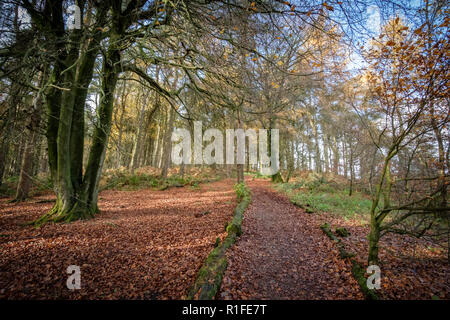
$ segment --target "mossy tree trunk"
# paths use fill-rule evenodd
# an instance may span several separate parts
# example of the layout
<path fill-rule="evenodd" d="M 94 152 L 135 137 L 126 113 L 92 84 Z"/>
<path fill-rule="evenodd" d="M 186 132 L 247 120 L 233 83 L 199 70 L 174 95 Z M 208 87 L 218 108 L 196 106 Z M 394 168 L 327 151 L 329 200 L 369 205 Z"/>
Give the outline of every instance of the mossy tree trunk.
<path fill-rule="evenodd" d="M 390 204 L 391 181 L 390 172 L 390 160 L 397 154 L 397 147 L 393 146 L 385 159 L 380 178 L 377 187 L 375 195 L 372 201 L 372 204 L 370 212 L 370 222 L 369 245 L 368 261 L 369 265 L 377 265 L 379 261 L 378 256 L 379 250 L 379 246 L 378 246 L 380 238 L 381 225 L 388 213 L 388 211 L 382 211 L 382 213 L 377 209 L 382 195 L 384 199 L 383 209 L 389 208 Z"/>
<path fill-rule="evenodd" d="M 375 215 L 371 215 L 370 226 L 369 243 L 368 264 L 371 265 L 375 264 L 376 266 L 378 263 L 378 255 L 379 249 L 378 245 L 380 238 L 380 226 L 377 220 L 376 219 Z"/>
<path fill-rule="evenodd" d="M 107 143 L 111 128 L 114 94 L 120 70 L 120 44 L 121 33 L 113 29 L 111 35 L 110 44 L 104 61 L 102 73 L 102 95 L 99 108 L 99 122 L 94 131 L 91 149 L 83 181 L 82 194 L 82 201 L 83 211 L 90 215 L 92 215 L 98 211 L 97 203 L 98 193 L 98 186 L 105 156 Z"/>
<path fill-rule="evenodd" d="M 130 19 L 121 12 L 120 4 L 106 2 L 98 5 L 95 32 L 91 35 L 83 33 L 83 29 L 74 29 L 69 36 L 69 44 L 67 50 L 63 47 L 58 49 L 59 54 L 53 66 L 49 81 L 50 85 L 45 95 L 48 114 L 47 134 L 49 161 L 49 165 L 57 198 L 56 202 L 52 210 L 34 222 L 35 225 L 40 225 L 48 221 L 58 222 L 63 221 L 68 222 L 92 217 L 97 211 L 98 185 L 105 155 L 108 138 L 111 128 L 114 93 L 120 71 L 121 51 L 121 42 L 125 29 L 129 24 L 123 21 Z M 100 49 L 100 43 L 104 36 L 102 29 L 106 24 L 107 13 L 112 6 L 112 22 L 108 45 L 103 61 L 103 68 L 101 76 L 101 90 L 102 94 L 98 111 L 98 121 L 93 134 L 92 143 L 84 176 L 82 175 L 84 142 L 84 109 L 89 85 L 92 79 L 96 60 Z M 56 5 L 55 17 L 62 19 L 62 8 Z M 52 34 L 58 39 L 64 39 L 64 36 L 56 31 Z"/>

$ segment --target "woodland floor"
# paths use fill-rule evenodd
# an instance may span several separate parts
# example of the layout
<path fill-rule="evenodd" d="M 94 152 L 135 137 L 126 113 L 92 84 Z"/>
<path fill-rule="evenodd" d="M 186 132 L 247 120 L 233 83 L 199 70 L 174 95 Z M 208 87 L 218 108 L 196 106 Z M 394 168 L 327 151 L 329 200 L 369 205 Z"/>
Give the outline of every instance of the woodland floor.
<path fill-rule="evenodd" d="M 232 218 L 237 198 L 232 188 L 233 180 L 226 180 L 202 185 L 196 189 L 190 187 L 172 188 L 162 191 L 145 190 L 133 191 L 105 191 L 100 194 L 99 206 L 102 213 L 92 220 L 75 222 L 70 224 L 48 224 L 39 229 L 19 225 L 37 218 L 52 207 L 52 194 L 36 197 L 27 202 L 19 204 L 7 203 L 7 199 L 0 199 L 0 299 L 182 299 L 195 279 L 197 272 L 212 249 L 217 237 L 225 237 L 224 225 Z M 81 290 L 69 291 L 66 286 L 67 275 L 66 268 L 70 265 L 78 265 L 81 269 Z"/>
<path fill-rule="evenodd" d="M 50 194 L 42 195 L 20 204 L 8 203 L 6 199 L 0 199 L 0 299 L 183 299 L 218 237 L 222 239 L 227 235 L 223 228 L 232 217 L 237 198 L 232 188 L 234 181 L 230 179 L 201 185 L 197 188 L 188 187 L 168 189 L 164 191 L 145 190 L 133 191 L 102 191 L 99 203 L 102 213 L 92 220 L 75 222 L 70 224 L 48 224 L 39 229 L 20 225 L 36 218 L 51 208 L 54 197 Z M 366 267 L 368 227 L 355 220 L 347 220 L 329 213 L 306 214 L 304 210 L 292 205 L 286 196 L 273 190 L 271 183 L 266 180 L 248 178 L 247 183 L 252 192 L 252 201 L 245 213 L 243 223 L 243 234 L 227 253 L 229 262 L 218 297 L 222 299 L 364 299 L 359 287 L 352 275 L 350 262 L 339 257 L 338 249 L 318 227 L 326 221 L 333 227 L 347 227 L 351 236 L 342 239 L 348 251 L 356 252 L 358 262 Z M 380 253 L 382 277 L 382 289 L 378 292 L 383 299 L 450 299 L 450 272 L 445 253 L 431 248 L 427 242 L 406 237 L 387 236 L 382 240 Z M 81 266 L 81 290 L 70 291 L 66 287 L 66 268 L 70 265 Z"/>
<path fill-rule="evenodd" d="M 250 180 L 246 183 L 252 191 L 252 202 L 245 213 L 242 228 L 243 234 L 233 247 L 228 251 L 229 264 L 224 277 L 219 297 L 221 299 L 364 299 L 359 287 L 351 273 L 351 264 L 348 259 L 342 260 L 334 243 L 321 231 L 320 226 L 326 221 L 334 227 L 346 227 L 350 232 L 350 236 L 342 239 L 348 251 L 357 253 L 356 259 L 365 268 L 368 249 L 368 227 L 353 220 L 347 220 L 328 213 L 309 214 L 290 203 L 287 197 L 274 191 L 268 181 Z M 376 292 L 383 299 L 450 299 L 450 271 L 446 255 L 440 251 L 430 250 L 430 244 L 425 241 L 388 234 L 381 242 L 380 256 L 381 260 L 381 290 Z"/>

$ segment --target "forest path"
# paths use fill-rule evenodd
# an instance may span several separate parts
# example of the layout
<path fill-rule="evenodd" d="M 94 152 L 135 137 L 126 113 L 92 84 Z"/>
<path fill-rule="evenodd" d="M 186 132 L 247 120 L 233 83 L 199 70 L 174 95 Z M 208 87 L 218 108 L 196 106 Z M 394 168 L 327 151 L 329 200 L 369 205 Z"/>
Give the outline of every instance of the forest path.
<path fill-rule="evenodd" d="M 243 233 L 233 247 L 227 252 L 229 264 L 223 279 L 221 290 L 219 295 L 219 299 L 362 299 L 363 297 L 356 282 L 352 276 L 350 266 L 341 262 L 337 250 L 333 243 L 323 234 L 319 227 L 321 222 L 317 215 L 306 214 L 303 210 L 292 205 L 286 197 L 274 191 L 268 181 L 260 180 L 250 180 L 246 182 L 252 192 L 252 202 L 246 210 L 242 227 Z"/>

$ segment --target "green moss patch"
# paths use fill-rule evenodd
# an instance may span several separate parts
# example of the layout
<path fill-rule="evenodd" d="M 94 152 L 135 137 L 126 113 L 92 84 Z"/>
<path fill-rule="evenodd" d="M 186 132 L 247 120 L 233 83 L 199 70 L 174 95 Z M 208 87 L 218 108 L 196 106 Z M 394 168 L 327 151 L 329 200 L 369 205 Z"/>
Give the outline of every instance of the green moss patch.
<path fill-rule="evenodd" d="M 196 279 L 187 296 L 187 300 L 209 300 L 214 299 L 220 288 L 223 276 L 227 267 L 226 250 L 231 247 L 242 233 L 242 228 L 241 228 L 244 212 L 251 200 L 250 195 L 247 188 L 243 193 L 244 195 L 236 208 L 234 214 L 232 221 L 226 226 L 227 236 L 222 243 L 216 239 L 215 247 L 211 252 L 202 266 L 199 271 Z"/>
<path fill-rule="evenodd" d="M 367 300 L 377 300 L 378 298 L 375 292 L 367 287 L 367 280 L 365 277 L 365 273 L 363 268 L 353 259 L 356 255 L 353 253 L 346 250 L 344 245 L 338 237 L 331 231 L 331 227 L 328 223 L 324 223 L 324 224 L 320 226 L 321 230 L 332 240 L 336 243 L 340 254 L 341 259 L 349 258 L 351 262 L 352 266 L 352 274 L 355 279 L 358 283 L 364 295 Z M 349 234 L 345 228 L 337 228 L 336 231 L 337 234 Z M 345 229 L 346 233 L 343 231 Z"/>

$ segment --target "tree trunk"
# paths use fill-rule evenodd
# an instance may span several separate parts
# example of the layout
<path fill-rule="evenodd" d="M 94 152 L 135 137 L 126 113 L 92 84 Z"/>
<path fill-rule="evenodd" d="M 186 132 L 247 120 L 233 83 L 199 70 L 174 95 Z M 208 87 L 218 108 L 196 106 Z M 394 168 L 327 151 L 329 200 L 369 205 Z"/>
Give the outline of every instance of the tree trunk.
<path fill-rule="evenodd" d="M 442 135 L 437 125 L 436 120 L 434 116 L 434 107 L 431 108 L 431 122 L 432 126 L 437 142 L 438 146 L 439 158 L 439 178 L 438 182 L 441 189 L 441 207 L 447 207 L 447 192 L 446 169 L 446 165 L 448 161 L 448 158 L 446 159 L 443 140 Z M 441 217 L 447 221 L 448 241 L 448 261 L 450 264 L 450 213 L 447 209 L 441 213 Z"/>
<path fill-rule="evenodd" d="M 321 157 L 319 145 L 319 139 L 317 125 L 315 120 L 312 115 L 310 115 L 309 120 L 310 120 L 310 124 L 312 129 L 315 142 L 314 146 L 315 156 L 315 171 L 318 173 L 322 173 L 321 161 Z"/>
<path fill-rule="evenodd" d="M 98 186 L 106 151 L 107 143 L 111 128 L 113 106 L 114 100 L 114 94 L 120 70 L 120 62 L 121 58 L 120 51 L 120 42 L 121 34 L 112 32 L 111 36 L 110 43 L 103 66 L 102 89 L 103 96 L 100 102 L 99 109 L 99 124 L 94 131 L 91 149 L 89 159 L 86 168 L 86 172 L 83 180 L 82 201 L 78 203 L 82 209 L 76 211 L 75 217 L 76 219 L 93 216 L 98 210 L 97 202 L 98 194 Z"/>
<path fill-rule="evenodd" d="M 345 140 L 345 135 L 342 141 L 342 148 L 343 168 L 343 172 L 344 178 L 348 179 L 347 178 L 348 176 L 347 172 L 348 174 L 347 168 L 348 170 L 348 158 L 346 145 Z"/>
<path fill-rule="evenodd" d="M 375 215 L 372 215 L 370 223 L 369 244 L 368 264 L 371 265 L 377 265 L 379 261 L 378 257 L 379 249 L 378 245 L 380 237 L 380 228 L 379 224 L 376 220 Z"/>
<path fill-rule="evenodd" d="M 83 96 L 87 85 L 82 85 L 90 82 L 89 77 L 93 73 L 87 66 L 83 74 L 79 73 L 80 78 L 77 78 L 74 68 L 65 69 L 64 79 L 66 86 L 71 85 L 71 89 L 63 92 L 61 99 L 61 106 L 56 137 L 54 124 L 48 132 L 49 150 L 49 163 L 52 170 L 56 188 L 57 198 L 55 205 L 51 211 L 34 222 L 36 226 L 51 220 L 56 222 L 63 221 L 68 222 L 92 217 L 98 211 L 97 202 L 99 180 L 104 159 L 107 142 L 111 127 L 112 113 L 114 94 L 119 72 L 120 52 L 119 44 L 120 36 L 112 31 L 109 47 L 103 62 L 102 83 L 102 96 L 98 111 L 99 116 L 98 123 L 94 130 L 89 158 L 84 179 L 80 177 L 82 162 L 81 158 L 72 154 L 74 152 L 80 152 L 80 146 L 74 147 L 73 142 L 78 141 L 81 145 L 84 138 L 84 130 L 72 130 L 73 117 L 84 113 L 84 104 L 76 94 Z M 67 56 L 66 66 L 73 66 L 78 58 L 74 50 Z M 49 110 L 56 110 L 57 106 L 53 105 L 56 99 L 48 102 Z M 81 66 L 85 64 L 93 66 L 93 65 L 82 59 Z M 77 118 L 75 126 L 81 125 L 81 121 Z M 73 106 L 79 102 L 81 106 Z M 89 59 L 89 55 L 83 58 Z"/>
<path fill-rule="evenodd" d="M 161 127 L 161 125 L 160 124 L 157 128 L 157 135 L 155 140 L 154 141 L 153 155 L 151 156 L 153 157 L 152 162 L 152 166 L 154 167 L 158 167 L 158 162 L 160 145 Z"/>
<path fill-rule="evenodd" d="M 236 164 L 237 176 L 237 183 L 243 183 L 244 181 L 244 164 Z M 240 112 L 238 110 L 238 118 L 237 120 L 239 129 L 243 129 L 243 123 L 242 121 Z M 244 139 L 244 149 L 245 147 L 245 137 Z"/>
<path fill-rule="evenodd" d="M 338 175 L 339 173 L 339 153 L 337 141 L 335 136 L 334 135 L 332 139 L 332 143 L 333 161 L 333 171 L 335 175 Z"/>
<path fill-rule="evenodd" d="M 168 170 L 170 165 L 171 155 L 171 136 L 172 134 L 175 115 L 175 111 L 173 107 L 169 106 L 168 119 L 168 126 L 167 126 L 164 138 L 163 152 L 162 167 L 162 171 L 161 175 L 163 179 L 166 179 L 168 174 Z"/>
<path fill-rule="evenodd" d="M 349 196 L 352 196 L 353 192 L 354 173 L 353 162 L 353 151 L 351 143 L 349 144 L 350 154 L 349 168 L 350 170 L 350 181 L 349 192 Z"/>
<path fill-rule="evenodd" d="M 184 178 L 185 172 L 185 165 L 184 161 L 183 161 L 180 166 L 180 169 L 179 174 L 181 178 Z"/>
<path fill-rule="evenodd" d="M 39 225 L 48 221 L 70 221 L 92 217 L 97 211 L 98 186 L 111 127 L 114 96 L 119 73 L 121 72 L 121 52 L 128 46 L 122 41 L 126 30 L 133 22 L 128 13 L 124 15 L 121 2 L 102 1 L 88 4 L 94 5 L 97 11 L 93 35 L 86 34 L 84 29 L 71 30 L 68 39 L 64 30 L 63 7 L 62 2 L 54 2 L 49 13 L 52 18 L 52 23 L 42 27 L 56 44 L 54 49 L 55 56 L 45 93 L 47 112 L 47 133 L 49 166 L 57 197 L 56 202 L 52 210 L 33 223 Z M 101 77 L 101 98 L 97 111 L 98 117 L 94 131 L 84 176 L 82 177 L 84 141 L 84 109 L 88 88 L 92 79 L 96 58 L 100 48 L 100 43 L 104 36 L 104 27 L 110 23 L 109 36 L 104 53 Z M 142 4 L 133 3 L 125 10 L 129 11 Z M 84 9 L 83 0 L 79 8 Z"/>
<path fill-rule="evenodd" d="M 144 121 L 145 111 L 147 100 L 147 96 L 145 96 L 140 111 L 138 115 L 138 130 L 137 130 L 135 142 L 133 148 L 131 163 L 130 165 L 132 172 L 139 166 L 139 162 L 141 150 L 142 133 L 143 129 Z"/>
<path fill-rule="evenodd" d="M 6 163 L 10 148 L 11 135 L 13 132 L 15 124 L 16 110 L 19 103 L 20 88 L 18 84 L 13 83 L 10 90 L 9 94 L 8 103 L 7 108 L 8 106 L 7 116 L 2 125 L 2 134 L 0 142 L 0 186 L 2 185 L 4 172 L 6 167 Z"/>
<path fill-rule="evenodd" d="M 42 92 L 39 92 L 36 97 L 33 104 L 31 118 L 28 128 L 29 128 L 28 138 L 25 143 L 19 180 L 16 192 L 15 201 L 19 202 L 23 201 L 28 197 L 32 184 L 32 176 L 34 175 L 33 168 L 33 160 L 39 161 L 39 158 L 35 160 L 35 154 L 34 149 L 38 144 L 39 136 L 39 132 L 38 132 L 41 120 L 42 104 L 43 106 L 42 96 Z M 40 75 L 39 83 L 41 88 L 43 86 L 46 80 L 45 72 Z"/>
<path fill-rule="evenodd" d="M 34 148 L 39 137 L 37 130 L 39 125 L 40 119 L 32 119 L 31 128 L 24 149 L 22 157 L 22 164 L 18 184 L 14 201 L 19 202 L 23 201 L 27 199 L 33 182 L 32 180 L 33 170 Z M 36 114 L 32 116 L 35 118 L 41 117 Z"/>
<path fill-rule="evenodd" d="M 395 146 L 391 146 L 387 156 L 385 157 L 381 175 L 379 180 L 374 198 L 372 199 L 372 203 L 370 213 L 370 218 L 369 248 L 368 263 L 369 265 L 378 264 L 378 253 L 379 249 L 378 245 L 380 237 L 381 224 L 386 215 L 378 215 L 377 209 L 381 196 L 383 192 L 383 185 L 385 185 L 384 196 L 384 203 L 383 205 L 385 209 L 390 206 L 389 196 L 390 192 L 391 185 L 390 170 L 390 161 L 397 151 L 395 151 Z"/>
<path fill-rule="evenodd" d="M 329 160 L 328 143 L 329 139 L 328 135 L 324 134 L 323 135 L 323 140 L 324 158 L 324 168 L 326 173 L 328 173 L 329 169 Z"/>
<path fill-rule="evenodd" d="M 123 128 L 123 121 L 125 113 L 126 101 L 126 93 L 125 95 L 126 87 L 124 83 L 123 88 L 121 95 L 121 105 L 120 103 L 121 111 L 120 116 L 118 122 L 117 128 L 118 132 L 118 136 L 116 150 L 116 168 L 120 168 L 122 164 L 122 150 Z M 117 119 L 116 122 L 117 124 Z"/>

